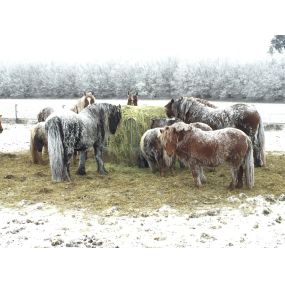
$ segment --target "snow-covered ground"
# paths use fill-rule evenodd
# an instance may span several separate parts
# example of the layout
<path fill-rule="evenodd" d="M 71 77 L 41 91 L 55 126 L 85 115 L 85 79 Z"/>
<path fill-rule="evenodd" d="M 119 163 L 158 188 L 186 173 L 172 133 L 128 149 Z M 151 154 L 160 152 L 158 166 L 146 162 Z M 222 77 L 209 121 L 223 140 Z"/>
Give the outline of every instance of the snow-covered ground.
<path fill-rule="evenodd" d="M 154 212 L 137 214 L 136 216 L 118 216 L 118 209 L 114 207 L 103 212 L 99 215 L 89 215 L 79 211 L 68 211 L 61 213 L 53 206 L 42 204 L 32 204 L 28 201 L 22 201 L 19 205 L 20 209 L 11 209 L 0 207 L 0 247 L 122 247 L 126 248 L 135 247 L 215 247 L 219 248 L 226 247 L 285 247 L 285 195 L 283 194 L 276 198 L 272 196 L 249 198 L 242 192 L 237 196 L 231 196 L 228 200 L 235 204 L 235 208 L 210 209 L 212 210 L 203 209 L 187 214 L 178 214 L 176 210 L 166 205 Z"/>

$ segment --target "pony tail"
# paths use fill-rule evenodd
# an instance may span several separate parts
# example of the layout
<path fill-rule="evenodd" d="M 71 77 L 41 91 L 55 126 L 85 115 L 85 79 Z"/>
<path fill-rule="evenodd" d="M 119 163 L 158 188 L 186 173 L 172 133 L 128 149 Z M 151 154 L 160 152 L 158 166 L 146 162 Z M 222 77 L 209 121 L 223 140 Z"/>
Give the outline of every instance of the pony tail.
<path fill-rule="evenodd" d="M 248 188 L 253 188 L 254 184 L 254 165 L 253 150 L 252 143 L 249 137 L 247 140 L 248 147 L 244 162 L 245 174 L 245 181 Z"/>
<path fill-rule="evenodd" d="M 260 116 L 260 121 L 258 129 L 256 136 L 256 143 L 257 145 L 260 162 L 260 166 L 264 166 L 266 165 L 265 150 L 265 141 L 264 126 L 261 118 Z"/>
<path fill-rule="evenodd" d="M 66 153 L 63 141 L 63 131 L 61 122 L 59 117 L 53 117 L 46 122 L 46 129 L 48 141 L 49 152 L 49 156 L 52 178 L 52 180 L 56 182 L 61 182 L 65 180 L 70 180 L 69 176 L 67 172 L 66 157 L 65 153 Z"/>

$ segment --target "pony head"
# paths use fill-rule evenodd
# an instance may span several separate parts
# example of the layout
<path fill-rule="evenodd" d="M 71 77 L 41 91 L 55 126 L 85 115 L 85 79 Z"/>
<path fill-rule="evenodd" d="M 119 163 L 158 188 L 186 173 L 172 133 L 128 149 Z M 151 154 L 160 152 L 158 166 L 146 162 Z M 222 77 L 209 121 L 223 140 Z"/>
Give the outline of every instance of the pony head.
<path fill-rule="evenodd" d="M 116 131 L 119 124 L 121 120 L 122 115 L 121 111 L 121 107 L 120 105 L 116 106 L 114 105 L 110 105 L 111 111 L 109 115 L 109 129 L 111 134 L 115 134 Z"/>
<path fill-rule="evenodd" d="M 84 108 L 94 103 L 95 103 L 95 97 L 92 92 L 93 91 L 88 91 L 84 93 L 82 97 L 84 100 Z"/>
<path fill-rule="evenodd" d="M 54 109 L 51 107 L 47 107 L 43 109 L 38 113 L 37 117 L 38 121 L 39 122 L 44 122 L 50 114 L 54 112 Z"/>
<path fill-rule="evenodd" d="M 165 150 L 168 156 L 172 156 L 175 154 L 177 146 L 177 144 L 180 138 L 186 132 L 182 129 L 178 131 L 177 131 L 175 127 L 170 126 L 169 128 L 168 126 L 160 130 L 160 137 L 161 143 Z"/>
<path fill-rule="evenodd" d="M 132 96 L 130 91 L 128 91 L 127 96 L 128 94 L 128 98 L 127 105 L 137 106 L 138 98 L 138 92 L 135 92 L 134 96 L 133 94 Z"/>
<path fill-rule="evenodd" d="M 164 106 L 166 113 L 167 117 L 171 118 L 172 117 L 176 117 L 177 119 L 179 112 L 179 107 L 182 103 L 184 99 L 184 97 L 180 97 L 179 99 L 175 99 L 174 101 L 173 97 L 170 102 L 166 105 Z"/>
<path fill-rule="evenodd" d="M 4 132 L 3 131 L 2 122 L 1 121 L 2 115 L 0 115 L 0 133 Z"/>

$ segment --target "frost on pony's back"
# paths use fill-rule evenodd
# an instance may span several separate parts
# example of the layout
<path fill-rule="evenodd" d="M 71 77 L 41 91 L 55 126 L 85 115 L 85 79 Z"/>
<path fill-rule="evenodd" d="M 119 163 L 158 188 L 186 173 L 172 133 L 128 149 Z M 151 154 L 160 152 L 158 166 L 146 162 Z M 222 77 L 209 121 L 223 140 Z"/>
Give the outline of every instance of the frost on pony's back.
<path fill-rule="evenodd" d="M 178 99 L 172 99 L 165 107 L 167 117 L 173 117 L 181 119 L 186 123 L 202 122 L 207 124 L 215 130 L 230 127 L 238 128 L 246 133 L 251 139 L 254 150 L 254 158 L 256 166 L 265 166 L 265 145 L 264 128 L 260 114 L 258 112 L 254 106 L 246 104 L 235 104 L 226 108 L 218 108 L 205 100 L 192 97 L 181 97 Z"/>
<path fill-rule="evenodd" d="M 70 181 L 70 174 L 69 169 L 70 161 L 74 151 L 75 150 L 79 151 L 79 165 L 77 171 L 78 176 L 86 174 L 85 169 L 85 161 L 86 159 L 85 152 L 91 145 L 94 149 L 94 152 L 97 165 L 97 171 L 101 174 L 107 174 L 103 160 L 103 149 L 109 134 L 115 134 L 116 131 L 121 119 L 121 107 L 106 103 L 102 103 L 100 104 L 92 104 L 78 114 L 70 111 L 66 111 L 58 113 L 54 112 L 47 120 L 45 125 L 48 139 L 50 165 L 52 174 L 52 180 L 59 182 L 64 181 Z"/>
<path fill-rule="evenodd" d="M 178 125 L 182 123 L 176 123 L 171 126 L 161 130 L 161 135 L 160 137 L 162 145 L 168 155 L 171 156 L 175 155 L 182 161 L 191 168 L 192 173 L 196 186 L 200 187 L 206 180 L 203 171 L 204 166 L 216 167 L 222 164 L 226 164 L 230 166 L 232 177 L 230 188 L 242 187 L 243 183 L 242 181 L 243 173 L 245 174 L 246 185 L 250 188 L 252 188 L 254 184 L 254 169 L 252 143 L 246 134 L 240 130 L 233 128 L 226 128 L 214 131 L 205 131 L 191 125 L 187 128 L 184 128 Z"/>

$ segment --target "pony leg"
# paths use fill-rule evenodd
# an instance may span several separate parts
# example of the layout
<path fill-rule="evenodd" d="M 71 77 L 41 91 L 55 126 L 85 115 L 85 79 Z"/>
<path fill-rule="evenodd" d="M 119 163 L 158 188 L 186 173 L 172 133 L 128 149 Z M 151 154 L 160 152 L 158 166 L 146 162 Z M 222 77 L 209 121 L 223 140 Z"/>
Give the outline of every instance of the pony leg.
<path fill-rule="evenodd" d="M 80 151 L 79 154 L 79 164 L 78 168 L 76 172 L 77 175 L 86 175 L 85 165 L 86 157 L 85 151 Z"/>
<path fill-rule="evenodd" d="M 236 187 L 238 188 L 242 188 L 243 186 L 243 166 L 240 166 L 237 174 L 237 183 Z"/>
<path fill-rule="evenodd" d="M 95 159 L 97 163 L 97 172 L 102 175 L 104 175 L 108 174 L 107 170 L 105 169 L 103 159 L 102 160 L 103 152 L 103 146 L 94 146 L 94 149 Z"/>
<path fill-rule="evenodd" d="M 230 189 L 235 189 L 237 187 L 238 181 L 238 176 L 239 168 L 237 168 L 233 166 L 231 168 L 231 172 L 232 180 L 228 187 Z"/>
<path fill-rule="evenodd" d="M 192 164 L 191 169 L 192 175 L 194 179 L 195 187 L 196 185 L 199 189 L 202 185 L 200 178 L 200 166 L 193 166 Z"/>
<path fill-rule="evenodd" d="M 203 167 L 201 166 L 199 166 L 200 178 L 202 184 L 204 184 L 208 181 L 207 180 L 205 176 L 203 171 Z"/>

